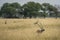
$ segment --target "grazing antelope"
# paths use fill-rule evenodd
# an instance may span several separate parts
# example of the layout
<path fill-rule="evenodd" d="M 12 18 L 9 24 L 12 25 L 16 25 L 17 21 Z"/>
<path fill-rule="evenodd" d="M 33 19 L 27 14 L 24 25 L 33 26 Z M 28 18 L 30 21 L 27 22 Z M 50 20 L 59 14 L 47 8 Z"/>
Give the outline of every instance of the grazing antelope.
<path fill-rule="evenodd" d="M 44 29 L 42 24 L 40 23 L 39 25 L 38 22 L 40 20 L 37 21 L 33 24 L 37 24 L 40 28 L 40 30 L 37 30 L 37 33 L 41 33 L 46 30 Z"/>

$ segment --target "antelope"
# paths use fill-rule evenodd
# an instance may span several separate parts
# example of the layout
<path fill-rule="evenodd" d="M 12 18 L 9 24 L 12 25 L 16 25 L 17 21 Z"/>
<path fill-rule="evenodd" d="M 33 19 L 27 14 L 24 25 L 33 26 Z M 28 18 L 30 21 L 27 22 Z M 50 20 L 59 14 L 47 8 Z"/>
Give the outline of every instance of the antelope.
<path fill-rule="evenodd" d="M 5 24 L 7 24 L 7 21 L 5 21 Z"/>
<path fill-rule="evenodd" d="M 36 24 L 41 28 L 35 32 L 40 33 L 41 33 L 46 30 L 44 29 L 42 24 L 40 23 L 39 25 L 38 22 L 39 20 L 34 23 L 35 24 Z"/>

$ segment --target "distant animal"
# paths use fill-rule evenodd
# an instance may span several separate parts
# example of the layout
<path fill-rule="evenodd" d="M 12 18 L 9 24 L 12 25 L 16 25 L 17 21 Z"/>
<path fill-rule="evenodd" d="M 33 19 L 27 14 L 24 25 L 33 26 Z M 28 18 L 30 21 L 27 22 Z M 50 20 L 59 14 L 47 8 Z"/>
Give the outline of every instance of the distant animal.
<path fill-rule="evenodd" d="M 7 21 L 5 21 L 5 24 L 7 24 Z"/>

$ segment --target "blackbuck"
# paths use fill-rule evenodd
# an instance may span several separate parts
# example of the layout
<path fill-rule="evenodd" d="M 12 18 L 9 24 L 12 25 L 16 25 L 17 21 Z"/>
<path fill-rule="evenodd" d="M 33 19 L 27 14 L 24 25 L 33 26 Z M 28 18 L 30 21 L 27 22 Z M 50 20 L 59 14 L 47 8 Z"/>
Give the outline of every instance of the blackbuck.
<path fill-rule="evenodd" d="M 40 26 L 40 28 L 41 29 L 37 30 L 37 33 L 41 33 L 45 31 L 45 29 L 43 27 L 42 23 L 38 23 L 38 21 L 37 21 L 33 24 L 37 24 L 39 28 Z"/>

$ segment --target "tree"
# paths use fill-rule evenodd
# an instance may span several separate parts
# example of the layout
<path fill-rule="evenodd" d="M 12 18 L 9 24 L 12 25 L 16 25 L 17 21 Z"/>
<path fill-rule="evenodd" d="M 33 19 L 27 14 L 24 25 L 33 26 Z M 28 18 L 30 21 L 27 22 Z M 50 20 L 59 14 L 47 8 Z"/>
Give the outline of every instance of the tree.
<path fill-rule="evenodd" d="M 24 13 L 25 16 L 28 16 L 29 15 L 30 19 L 34 14 L 34 16 L 39 13 L 36 13 L 41 9 L 41 5 L 38 3 L 32 2 L 28 2 L 28 3 L 23 5 Z"/>
<path fill-rule="evenodd" d="M 20 9 L 21 7 L 21 5 L 19 3 L 15 2 L 16 3 L 11 3 L 10 6 L 16 8 L 16 9 Z"/>
<path fill-rule="evenodd" d="M 3 13 L 5 9 L 11 5 L 8 3 L 4 3 L 2 7 L 1 6 L 1 10 Z"/>
<path fill-rule="evenodd" d="M 16 17 L 16 13 L 17 15 L 20 11 L 21 6 L 17 3 L 11 3 L 13 4 L 8 3 L 4 3 L 1 9 L 2 15 L 4 15 L 4 17 L 8 17 L 8 18 L 12 17 Z"/>
<path fill-rule="evenodd" d="M 15 8 L 11 7 L 7 7 L 4 11 L 4 15 L 5 13 L 4 17 L 9 17 L 7 18 L 13 17 L 13 16 L 16 12 Z"/>
<path fill-rule="evenodd" d="M 9 7 L 10 4 L 8 3 L 4 3 L 2 7 L 1 8 L 2 15 L 5 16 L 6 12 L 6 8 Z"/>
<path fill-rule="evenodd" d="M 0 17 L 2 13 L 1 14 L 1 9 L 0 12 Z"/>
<path fill-rule="evenodd" d="M 56 19 L 58 15 L 58 10 L 55 6 L 53 9 L 55 10 L 52 10 L 56 13 L 55 14 Z"/>
<path fill-rule="evenodd" d="M 48 14 L 48 10 L 49 12 L 48 7 L 51 5 L 48 3 L 43 3 L 42 6 L 43 13 L 44 19 Z"/>
<path fill-rule="evenodd" d="M 42 5 L 43 5 L 43 8 L 42 9 L 44 11 L 44 13 L 46 13 L 46 11 L 48 11 L 48 13 L 46 15 L 48 14 L 49 17 L 49 14 L 53 14 L 54 15 L 54 13 L 57 19 L 57 11 L 58 11 L 57 8 L 52 5 L 50 5 L 49 3 L 43 3 Z M 50 13 L 48 14 L 48 13 Z M 51 15 L 50 16 L 51 16 Z"/>
<path fill-rule="evenodd" d="M 42 16 L 45 18 L 47 16 L 53 16 L 57 18 L 58 12 L 57 14 L 58 10 L 58 9 L 52 5 L 51 5 L 48 3 L 44 3 L 42 4 L 34 2 L 28 2 L 22 6 L 18 3 L 16 2 L 14 3 L 4 3 L 2 7 L 1 8 L 0 15 L 4 16 L 5 17 L 22 17 L 20 15 L 24 16 L 24 18 L 30 17 L 29 18 L 35 17 L 34 18 Z M 41 12 L 42 11 L 44 12 Z"/>
<path fill-rule="evenodd" d="M 51 13 L 51 10 L 55 15 L 56 19 L 58 14 L 58 9 L 55 7 L 51 5 L 48 7 L 48 9 Z"/>
<path fill-rule="evenodd" d="M 15 16 L 15 17 L 19 17 L 20 14 L 21 16 L 22 12 L 22 8 L 20 4 L 16 2 L 15 3 L 11 3 L 10 6 L 14 8 L 15 8 L 16 11 Z M 17 14 L 18 16 L 16 16 Z"/>

